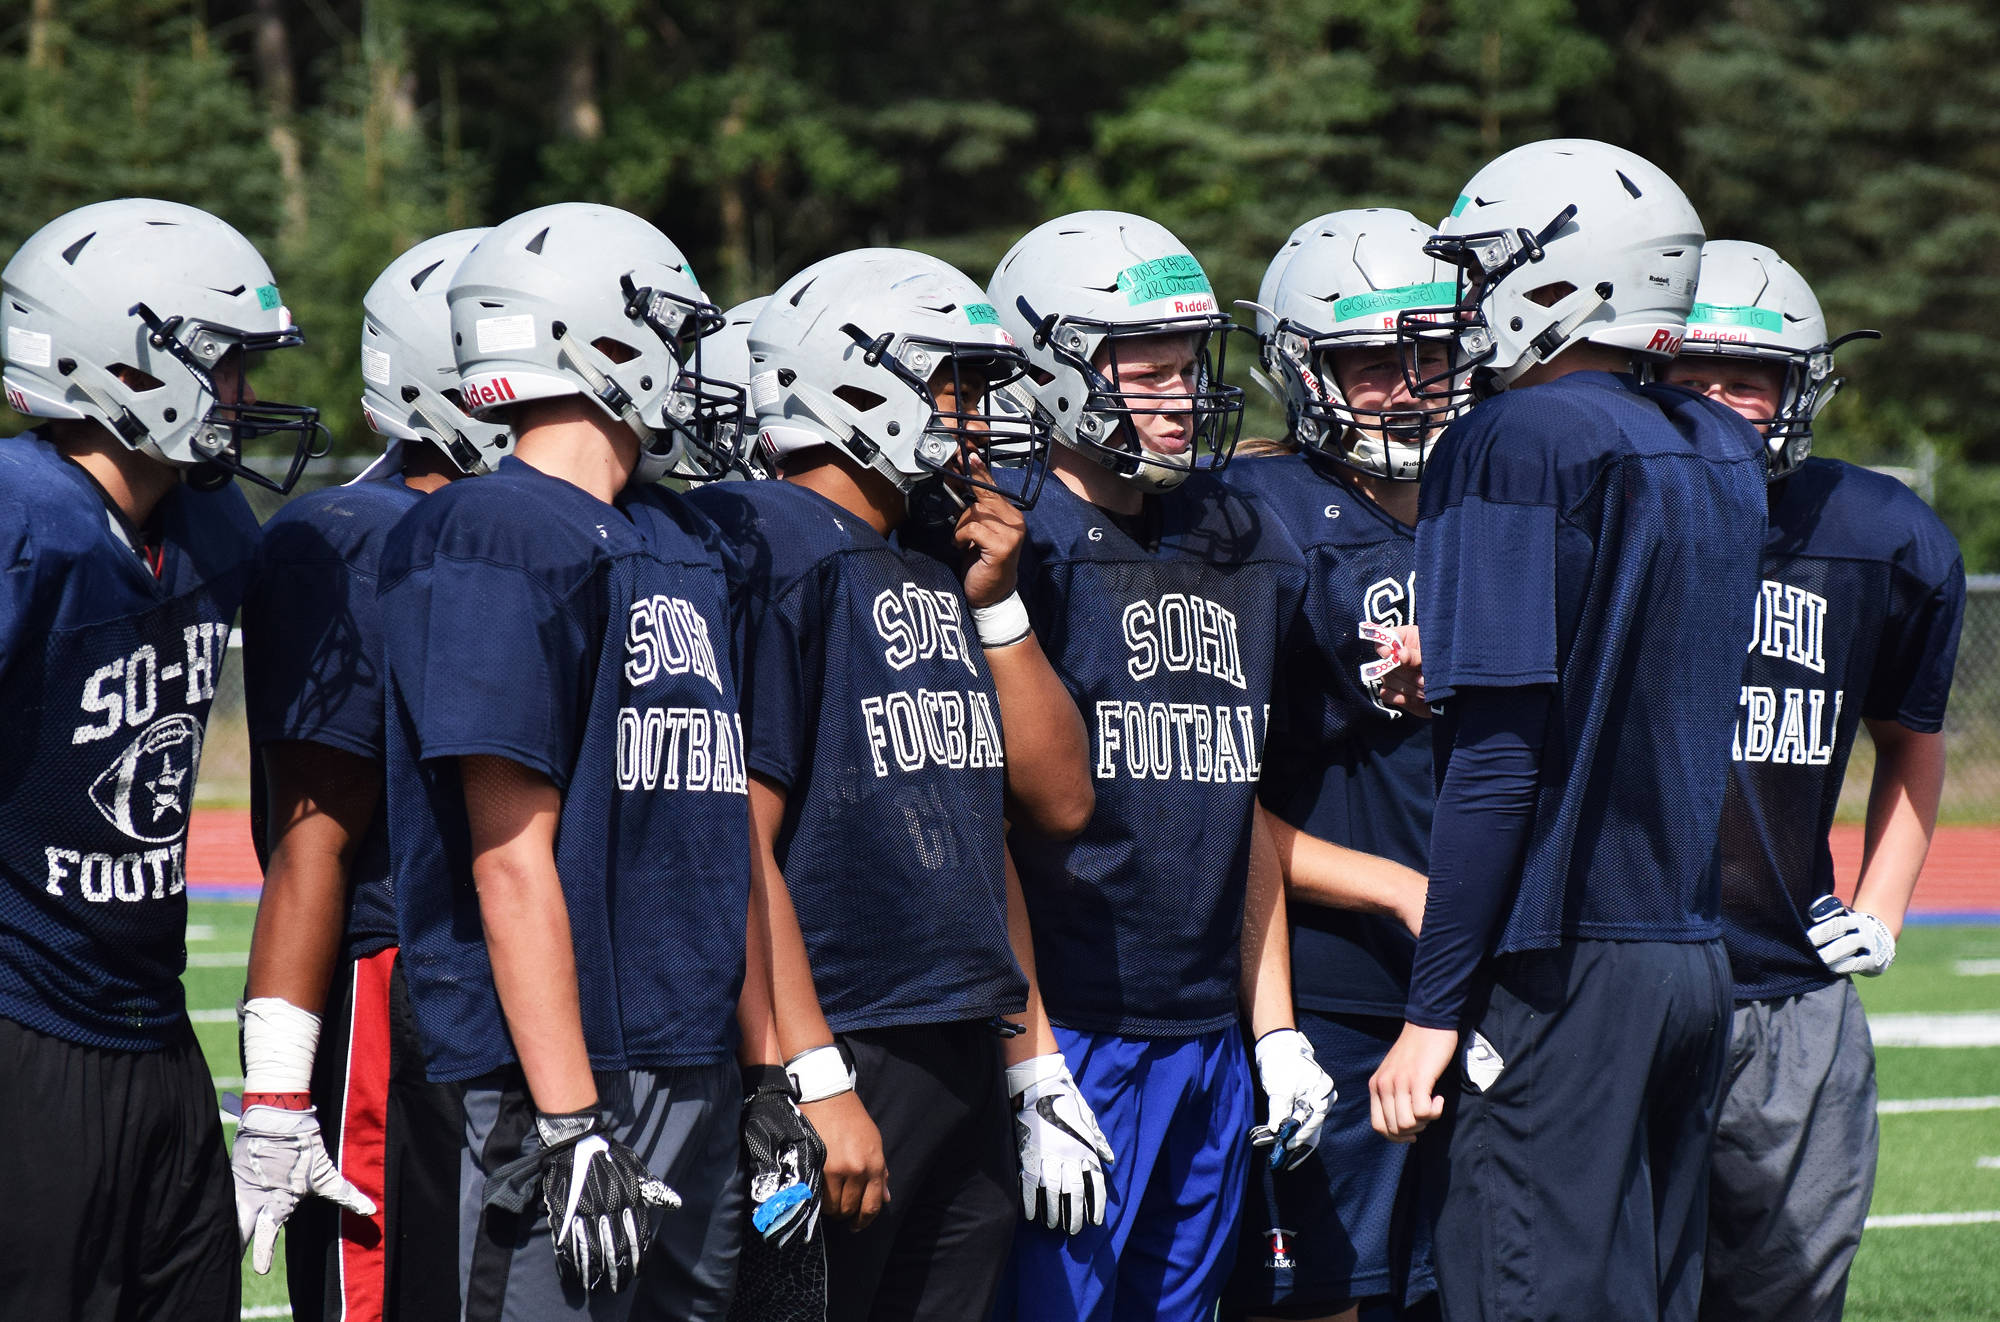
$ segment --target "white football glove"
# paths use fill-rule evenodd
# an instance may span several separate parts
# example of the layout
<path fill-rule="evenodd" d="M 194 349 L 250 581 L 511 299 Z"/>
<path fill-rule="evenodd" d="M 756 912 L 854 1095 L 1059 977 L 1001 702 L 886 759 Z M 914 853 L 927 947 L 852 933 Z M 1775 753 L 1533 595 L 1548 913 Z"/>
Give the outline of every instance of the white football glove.
<path fill-rule="evenodd" d="M 1007 1086 L 1014 1105 L 1024 1217 L 1075 1235 L 1085 1224 L 1104 1225 L 1107 1191 L 1104 1168 L 1115 1163 L 1115 1156 L 1060 1053 L 1050 1053 L 1007 1067 Z"/>
<path fill-rule="evenodd" d="M 257 1104 L 244 1110 L 231 1150 L 240 1235 L 244 1245 L 252 1246 L 252 1264 L 258 1275 L 271 1272 L 277 1233 L 305 1195 L 325 1197 L 362 1216 L 373 1216 L 377 1205 L 342 1176 L 325 1149 L 315 1109 L 293 1110 Z"/>
<path fill-rule="evenodd" d="M 1252 1146 L 1272 1148 L 1268 1162 L 1271 1169 L 1292 1169 L 1303 1163 L 1314 1149 L 1336 1093 L 1334 1081 L 1318 1064 L 1309 1041 L 1296 1029 L 1277 1029 L 1257 1039 L 1254 1050 L 1258 1079 L 1268 1099 L 1267 1123 L 1251 1129 Z"/>
<path fill-rule="evenodd" d="M 1807 934 L 1821 960 L 1836 975 L 1878 976 L 1890 966 L 1895 956 L 1895 941 L 1885 923 L 1873 914 L 1851 909 L 1835 896 L 1827 895 L 1815 900 L 1808 913 L 1814 922 Z"/>

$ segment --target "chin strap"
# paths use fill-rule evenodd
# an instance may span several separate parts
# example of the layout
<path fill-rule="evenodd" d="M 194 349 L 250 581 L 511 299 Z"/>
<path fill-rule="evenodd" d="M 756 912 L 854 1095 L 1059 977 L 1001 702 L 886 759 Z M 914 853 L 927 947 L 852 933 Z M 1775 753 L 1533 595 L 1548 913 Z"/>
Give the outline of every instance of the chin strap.
<path fill-rule="evenodd" d="M 591 362 L 582 346 L 565 327 L 555 338 L 560 357 L 583 378 L 595 397 L 606 409 L 626 423 L 638 436 L 644 449 L 650 450 L 658 438 L 658 433 L 644 421 L 629 392 Z"/>

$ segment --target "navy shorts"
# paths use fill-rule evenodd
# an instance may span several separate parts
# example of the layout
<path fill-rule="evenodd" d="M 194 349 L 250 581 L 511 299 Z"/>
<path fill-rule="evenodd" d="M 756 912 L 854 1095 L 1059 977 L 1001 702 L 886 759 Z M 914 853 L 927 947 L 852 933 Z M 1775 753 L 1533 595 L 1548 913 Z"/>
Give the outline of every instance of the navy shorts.
<path fill-rule="evenodd" d="M 1416 1213 L 1409 1146 L 1384 1140 L 1371 1128 L 1368 1082 L 1403 1027 L 1400 1018 L 1326 1013 L 1301 1009 L 1296 1018 L 1320 1065 L 1334 1078 L 1338 1092 L 1314 1155 L 1295 1171 L 1272 1172 L 1260 1152 L 1251 1165 L 1235 1269 L 1224 1298 L 1226 1314 L 1268 1314 L 1273 1307 L 1312 1316 L 1337 1312 L 1354 1301 L 1373 1298 L 1416 1299 L 1433 1292 L 1428 1218 Z"/>
<path fill-rule="evenodd" d="M 1459 1068 L 1440 1079 L 1449 1133 L 1444 1160 L 1423 1174 L 1443 1179 L 1433 1253 L 1443 1315 L 1450 1322 L 1535 1318 L 1543 1322 L 1694 1322 L 1701 1288 L 1708 1204 L 1710 1149 L 1717 1121 L 1730 1036 L 1731 978 L 1720 940 L 1702 943 L 1584 941 L 1500 957 L 1472 1006 Z"/>

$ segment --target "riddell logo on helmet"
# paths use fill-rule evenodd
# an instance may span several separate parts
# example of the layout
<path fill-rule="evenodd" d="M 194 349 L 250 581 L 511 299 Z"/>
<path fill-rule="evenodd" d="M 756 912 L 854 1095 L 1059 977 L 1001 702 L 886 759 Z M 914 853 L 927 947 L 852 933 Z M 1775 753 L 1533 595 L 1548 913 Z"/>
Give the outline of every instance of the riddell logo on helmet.
<path fill-rule="evenodd" d="M 1655 330 L 1647 348 L 1647 352 L 1659 352 L 1670 356 L 1678 353 L 1682 347 L 1683 337 L 1665 329 Z"/>
<path fill-rule="evenodd" d="M 1728 331 L 1708 329 L 1690 328 L 1687 339 L 1694 342 L 1748 343 L 1750 339 L 1747 331 L 1735 330 Z"/>
<path fill-rule="evenodd" d="M 1175 314 L 1192 314 L 1209 313 L 1215 311 L 1216 303 L 1212 296 L 1192 299 L 1176 299 L 1173 304 Z"/>
<path fill-rule="evenodd" d="M 476 408 L 487 407 L 516 400 L 517 396 L 506 376 L 496 376 L 482 381 L 467 380 L 462 387 L 469 403 Z"/>
<path fill-rule="evenodd" d="M 24 415 L 29 412 L 27 400 L 24 394 L 12 386 L 8 386 L 5 391 L 6 397 L 9 404 L 15 411 Z"/>

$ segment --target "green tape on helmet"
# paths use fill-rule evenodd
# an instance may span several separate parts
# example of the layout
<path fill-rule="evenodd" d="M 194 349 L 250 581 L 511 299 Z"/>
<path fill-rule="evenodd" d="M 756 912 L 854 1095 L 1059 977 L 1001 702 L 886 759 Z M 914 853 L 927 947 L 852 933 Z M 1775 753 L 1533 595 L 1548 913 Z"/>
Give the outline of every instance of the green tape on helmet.
<path fill-rule="evenodd" d="M 966 304 L 964 309 L 968 322 L 973 325 L 999 325 L 1000 320 L 993 305 L 985 303 Z"/>
<path fill-rule="evenodd" d="M 1441 281 L 1392 288 L 1336 299 L 1332 308 L 1335 323 L 1415 307 L 1451 307 L 1456 303 L 1457 291 L 1454 281 Z"/>
<path fill-rule="evenodd" d="M 278 308 L 281 302 L 278 288 L 273 283 L 257 287 L 255 291 L 261 309 L 269 311 Z"/>
<path fill-rule="evenodd" d="M 1180 295 L 1212 293 L 1210 283 L 1195 258 L 1186 254 L 1175 254 L 1140 263 L 1122 270 L 1116 278 L 1117 287 L 1126 292 L 1130 306 Z"/>
<path fill-rule="evenodd" d="M 1726 306 L 1696 302 L 1691 308 L 1688 319 L 1689 324 L 1745 326 L 1774 333 L 1783 333 L 1782 315 L 1776 311 L 1753 306 Z"/>

